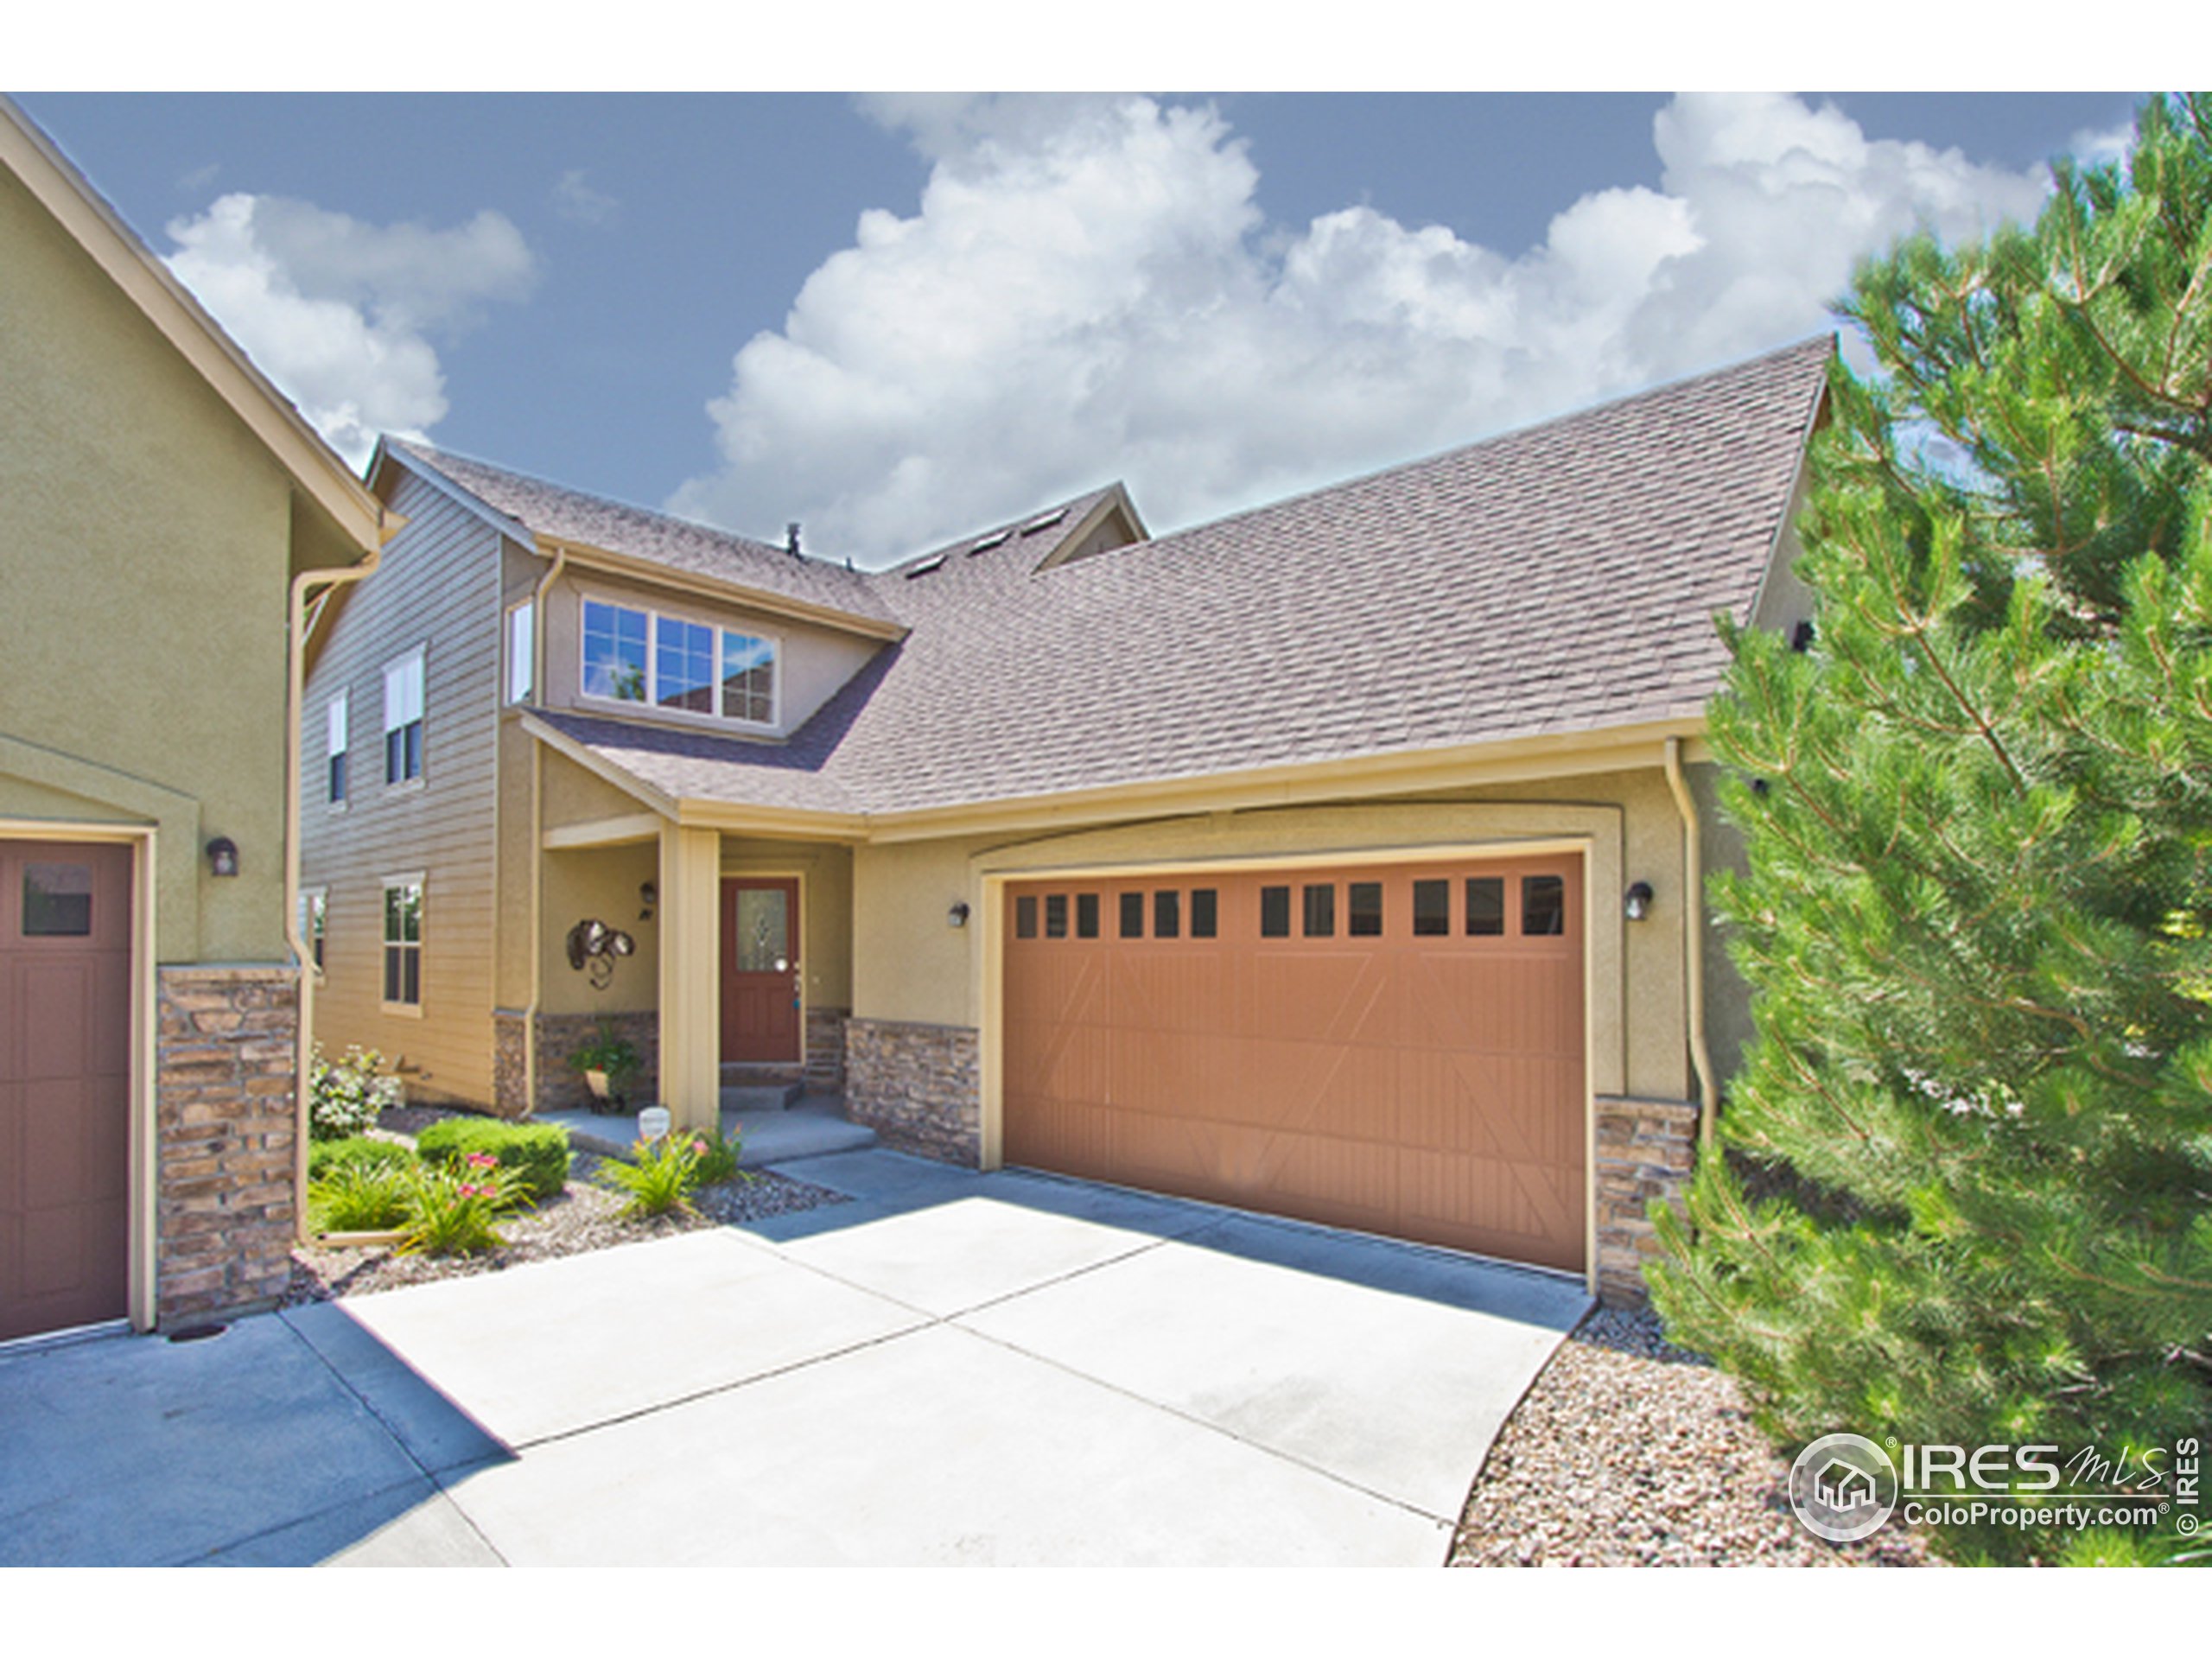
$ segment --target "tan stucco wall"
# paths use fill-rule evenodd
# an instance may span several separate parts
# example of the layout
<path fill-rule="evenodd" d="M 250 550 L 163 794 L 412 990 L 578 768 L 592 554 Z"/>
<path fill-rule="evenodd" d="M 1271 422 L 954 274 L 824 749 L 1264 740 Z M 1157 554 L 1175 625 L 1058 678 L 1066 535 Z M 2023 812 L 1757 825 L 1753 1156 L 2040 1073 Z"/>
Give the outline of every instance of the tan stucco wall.
<path fill-rule="evenodd" d="M 1681 823 L 1661 770 L 1653 768 L 1584 776 L 1554 783 L 1427 791 L 1421 798 L 1209 815 L 1034 839 L 983 837 L 863 846 L 854 850 L 854 1011 L 859 1017 L 972 1027 L 982 1024 L 982 913 L 984 877 L 1026 870 L 1356 852 L 1393 849 L 1586 836 L 1591 844 L 1592 1088 L 1681 1099 L 1693 1091 L 1686 1042 Z M 1635 880 L 1649 880 L 1657 895 L 1648 920 L 1631 925 L 1621 918 L 1620 891 Z M 966 929 L 948 926 L 949 906 L 963 899 L 977 911 Z"/>
<path fill-rule="evenodd" d="M 659 910 L 651 921 L 641 919 L 641 885 L 659 882 L 658 843 L 650 841 L 607 848 L 544 853 L 543 868 L 543 893 L 541 1010 L 552 1014 L 647 1011 L 658 1007 Z M 607 989 L 594 989 L 587 973 L 571 969 L 565 956 L 565 936 L 579 922 L 591 918 L 632 936 L 636 954 L 618 961 Z"/>
<path fill-rule="evenodd" d="M 780 736 L 797 729 L 873 656 L 882 642 L 789 620 L 769 617 L 680 592 L 659 588 L 571 567 L 547 594 L 544 624 L 545 660 L 543 670 L 546 706 L 628 720 L 653 720 L 656 712 L 639 705 L 586 701 L 579 697 L 582 604 L 584 595 L 652 607 L 694 620 L 774 638 L 780 641 L 779 724 L 767 730 L 700 718 L 671 721 L 688 729 Z"/>
<path fill-rule="evenodd" d="M 549 830 L 630 817 L 649 810 L 636 798 L 561 755 L 549 751 L 543 754 L 542 830 Z"/>
<path fill-rule="evenodd" d="M 233 412 L 7 171 L 0 169 L 0 550 L 7 645 L 0 652 L 0 734 L 116 774 L 116 789 L 72 787 L 101 802 L 100 817 L 150 821 L 124 798 L 133 779 L 197 803 L 196 840 L 228 836 L 240 849 L 241 875 L 221 880 L 208 876 L 198 847 L 163 847 L 156 950 L 163 963 L 286 959 L 283 909 L 286 613 L 295 512 L 289 477 Z M 54 816 L 54 789 L 0 769 L 0 817 Z M 319 536 L 315 556 L 338 556 Z"/>

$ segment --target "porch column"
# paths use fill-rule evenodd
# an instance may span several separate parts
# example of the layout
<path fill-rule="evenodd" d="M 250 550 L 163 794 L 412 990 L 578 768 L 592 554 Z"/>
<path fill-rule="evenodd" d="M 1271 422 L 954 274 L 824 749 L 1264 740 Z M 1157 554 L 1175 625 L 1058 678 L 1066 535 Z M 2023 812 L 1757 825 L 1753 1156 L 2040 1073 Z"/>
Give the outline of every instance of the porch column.
<path fill-rule="evenodd" d="M 660 829 L 658 903 L 660 930 L 658 988 L 659 1077 L 662 1100 L 680 1128 L 711 1128 L 720 1122 L 720 832 L 664 823 Z"/>

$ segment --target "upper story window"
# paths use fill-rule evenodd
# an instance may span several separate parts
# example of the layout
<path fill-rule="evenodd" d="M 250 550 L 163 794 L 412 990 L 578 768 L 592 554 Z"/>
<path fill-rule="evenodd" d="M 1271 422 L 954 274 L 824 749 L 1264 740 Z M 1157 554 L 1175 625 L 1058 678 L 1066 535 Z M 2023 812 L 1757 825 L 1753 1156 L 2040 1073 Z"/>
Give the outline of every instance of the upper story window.
<path fill-rule="evenodd" d="M 349 732 L 350 727 L 348 692 L 341 690 L 334 696 L 327 709 L 327 801 L 333 806 L 342 805 L 347 798 Z"/>
<path fill-rule="evenodd" d="M 586 697 L 635 703 L 757 725 L 775 723 L 778 643 L 771 639 L 716 627 L 671 614 L 587 599 L 583 605 L 582 690 Z"/>
<path fill-rule="evenodd" d="M 535 601 L 526 601 L 510 607 L 507 613 L 505 699 L 510 703 L 531 702 L 535 691 Z"/>
<path fill-rule="evenodd" d="M 384 720 L 385 747 L 385 779 L 388 785 L 421 780 L 423 772 L 424 652 L 420 647 L 386 666 L 385 672 Z"/>

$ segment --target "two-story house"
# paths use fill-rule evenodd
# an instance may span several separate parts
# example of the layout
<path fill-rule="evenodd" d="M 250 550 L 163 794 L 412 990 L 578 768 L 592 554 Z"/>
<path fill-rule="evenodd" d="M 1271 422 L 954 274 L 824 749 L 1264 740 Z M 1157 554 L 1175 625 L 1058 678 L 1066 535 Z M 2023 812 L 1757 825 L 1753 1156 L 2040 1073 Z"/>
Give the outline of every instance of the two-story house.
<path fill-rule="evenodd" d="M 652 1059 L 648 1087 L 687 1124 L 712 1121 L 727 1067 L 804 1070 L 893 1145 L 982 1166 L 1017 1162 L 1536 1262 L 1633 1294 L 1649 1198 L 1686 1171 L 1746 1013 L 1694 896 L 1702 865 L 1732 850 L 1716 822 L 1702 712 L 1726 661 L 1713 619 L 1792 628 L 1808 607 L 1790 569 L 1802 451 L 1821 408 L 1833 345 L 1821 340 L 1482 443 L 1156 538 L 1117 485 L 875 570 L 725 533 L 429 449 L 387 442 L 368 481 L 407 525 L 370 582 L 333 595 L 315 627 L 303 731 L 320 757 L 302 803 L 312 923 L 327 977 L 317 1034 L 397 1056 L 411 1091 L 520 1114 L 575 1098 L 564 1056 L 602 1020 L 626 1028 Z"/>

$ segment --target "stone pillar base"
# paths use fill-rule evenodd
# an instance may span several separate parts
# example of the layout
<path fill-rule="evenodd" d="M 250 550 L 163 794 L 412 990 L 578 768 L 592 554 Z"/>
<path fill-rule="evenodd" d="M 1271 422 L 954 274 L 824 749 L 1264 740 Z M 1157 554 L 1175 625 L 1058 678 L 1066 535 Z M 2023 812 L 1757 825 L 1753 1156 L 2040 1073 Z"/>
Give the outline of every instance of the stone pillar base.
<path fill-rule="evenodd" d="M 296 1226 L 297 976 L 289 966 L 208 967 L 163 967 L 158 972 L 156 1245 L 156 1319 L 162 1326 L 234 1316 L 274 1306 L 288 1289 Z"/>
<path fill-rule="evenodd" d="M 1598 1264 L 1600 1300 L 1609 1306 L 1641 1306 L 1649 1300 L 1643 1275 L 1644 1263 L 1662 1252 L 1648 1211 L 1654 1199 L 1677 1206 L 1694 1160 L 1700 1106 L 1694 1101 L 1600 1096 L 1597 1099 L 1596 1183 Z"/>

